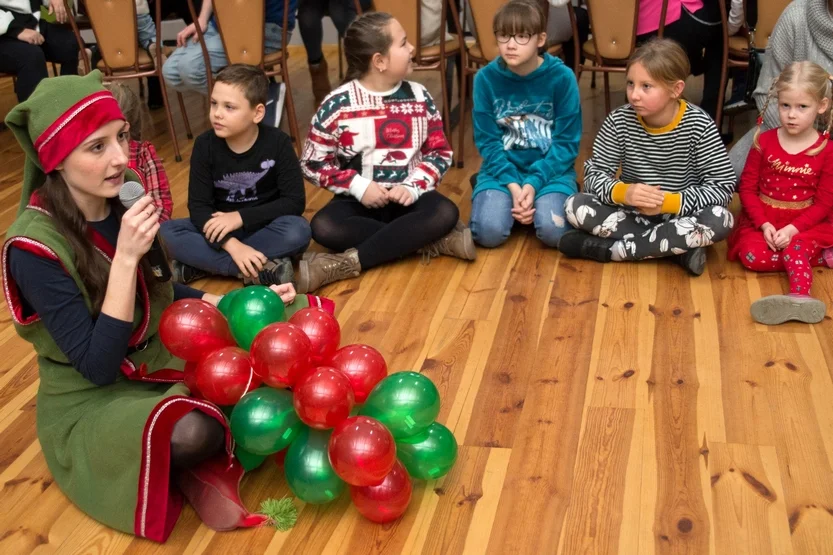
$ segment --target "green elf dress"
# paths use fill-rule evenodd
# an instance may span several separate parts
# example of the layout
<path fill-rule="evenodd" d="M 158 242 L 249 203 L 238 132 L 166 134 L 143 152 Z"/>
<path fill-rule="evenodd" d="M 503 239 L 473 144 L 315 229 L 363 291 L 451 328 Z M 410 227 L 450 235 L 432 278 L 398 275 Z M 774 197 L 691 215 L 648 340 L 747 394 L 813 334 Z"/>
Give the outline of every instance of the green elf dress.
<path fill-rule="evenodd" d="M 163 543 L 167 539 L 181 511 L 183 497 L 171 481 L 170 452 L 171 434 L 176 421 L 195 409 L 217 420 L 226 430 L 225 453 L 230 478 L 236 488 L 243 470 L 233 457 L 234 445 L 224 413 L 212 403 L 191 397 L 182 379 L 182 361 L 172 357 L 162 344 L 157 331 L 162 311 L 173 301 L 173 288 L 169 283 L 149 287 L 139 270 L 133 331 L 121 369 L 123 374 L 113 385 L 95 386 L 73 368 L 36 313 L 28 313 L 7 264 L 9 249 L 13 247 L 59 262 L 76 284 L 90 310 L 90 297 L 76 269 L 74 253 L 65 238 L 58 232 L 51 215 L 41 204 L 37 190 L 50 172 L 79 144 L 99 127 L 116 119 L 124 119 L 112 95 L 102 87 L 100 73 L 95 71 L 84 77 L 68 76 L 43 80 L 28 100 L 14 108 L 5 119 L 26 153 L 23 190 L 18 216 L 8 232 L 3 249 L 4 292 L 18 334 L 32 344 L 38 356 L 40 382 L 37 397 L 37 434 L 48 466 L 61 490 L 86 514 L 112 528 Z M 300 294 L 288 311 L 292 313 L 311 304 L 332 310 L 332 301 Z M 90 227 L 90 236 L 101 255 L 110 263 L 116 248 Z M 266 517 L 245 513 L 241 526 L 262 525 Z M 125 178 L 138 180 L 135 174 Z"/>

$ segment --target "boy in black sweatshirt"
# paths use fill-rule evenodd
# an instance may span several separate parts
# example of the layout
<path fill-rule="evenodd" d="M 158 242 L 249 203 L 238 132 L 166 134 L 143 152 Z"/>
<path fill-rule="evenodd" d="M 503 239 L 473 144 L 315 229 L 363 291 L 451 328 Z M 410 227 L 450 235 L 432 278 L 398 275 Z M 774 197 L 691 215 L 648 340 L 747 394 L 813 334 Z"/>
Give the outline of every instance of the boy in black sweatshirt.
<path fill-rule="evenodd" d="M 311 236 L 309 224 L 301 215 L 305 206 L 304 184 L 297 157 L 289 137 L 278 129 L 260 124 L 264 116 L 269 83 L 260 68 L 242 64 L 232 64 L 217 75 L 211 96 L 210 119 L 213 128 L 197 138 L 192 152 L 188 202 L 190 218 L 167 221 L 162 225 L 161 233 L 171 257 L 174 279 L 185 284 L 210 274 L 241 277 L 246 285 L 257 284 L 270 285 L 290 282 L 293 277 L 291 257 L 305 251 Z"/>

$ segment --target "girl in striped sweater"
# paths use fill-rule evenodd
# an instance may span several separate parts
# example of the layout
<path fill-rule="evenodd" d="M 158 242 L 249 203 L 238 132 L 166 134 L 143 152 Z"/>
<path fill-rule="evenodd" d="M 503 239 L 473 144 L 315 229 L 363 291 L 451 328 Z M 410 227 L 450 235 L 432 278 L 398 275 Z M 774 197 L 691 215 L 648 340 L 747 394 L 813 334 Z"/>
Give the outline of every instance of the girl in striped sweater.
<path fill-rule="evenodd" d="M 690 65 L 684 51 L 672 39 L 657 39 L 644 44 L 633 53 L 627 68 L 627 93 L 629 104 L 614 110 L 605 120 L 594 142 L 592 157 L 586 161 L 584 191 L 567 198 L 565 214 L 576 230 L 565 233 L 557 248 L 567 256 L 606 262 L 668 257 L 695 275 L 703 274 L 706 258 L 705 247 L 726 238 L 732 229 L 733 217 L 727 208 L 735 187 L 735 176 L 715 124 L 705 112 L 681 99 Z"/>

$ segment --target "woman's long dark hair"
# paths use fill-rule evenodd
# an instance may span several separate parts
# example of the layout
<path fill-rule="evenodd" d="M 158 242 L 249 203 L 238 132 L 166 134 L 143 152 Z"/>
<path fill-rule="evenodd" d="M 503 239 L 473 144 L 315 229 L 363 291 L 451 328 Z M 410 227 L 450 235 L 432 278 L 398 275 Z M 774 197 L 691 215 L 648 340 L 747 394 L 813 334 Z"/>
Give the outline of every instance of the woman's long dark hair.
<path fill-rule="evenodd" d="M 348 27 L 344 36 L 344 49 L 347 67 L 343 83 L 363 77 L 370 69 L 370 64 L 375 53 L 386 55 L 391 46 L 392 38 L 387 28 L 390 21 L 394 19 L 392 15 L 384 12 L 370 12 L 357 17 Z"/>
<path fill-rule="evenodd" d="M 41 197 L 44 207 L 52 216 L 58 231 L 67 241 L 74 255 L 74 263 L 80 277 L 86 288 L 92 303 L 92 317 L 98 317 L 106 293 L 109 276 L 109 265 L 105 258 L 97 251 L 88 234 L 88 224 L 83 214 L 75 202 L 66 183 L 60 173 L 56 171 L 49 174 L 41 190 Z M 155 283 L 149 264 L 143 259 L 141 265 L 146 284 L 151 289 Z M 118 198 L 107 200 L 112 210 L 119 219 L 125 211 Z"/>

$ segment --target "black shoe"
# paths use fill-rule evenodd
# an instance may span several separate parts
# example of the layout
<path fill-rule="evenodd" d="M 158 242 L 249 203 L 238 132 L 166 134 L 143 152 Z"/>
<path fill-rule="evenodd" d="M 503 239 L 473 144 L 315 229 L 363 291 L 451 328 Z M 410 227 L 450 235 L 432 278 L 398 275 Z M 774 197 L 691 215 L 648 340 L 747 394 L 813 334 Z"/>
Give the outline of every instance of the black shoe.
<path fill-rule="evenodd" d="M 269 260 L 264 267 L 255 278 L 250 278 L 244 277 L 243 282 L 245 286 L 254 285 L 266 285 L 264 286 L 277 285 L 292 282 L 294 278 L 294 271 L 291 258 L 280 258 Z"/>
<path fill-rule="evenodd" d="M 691 275 L 698 276 L 702 275 L 705 269 L 706 261 L 706 248 L 694 248 L 684 253 L 670 257 L 672 261 L 686 269 Z"/>
<path fill-rule="evenodd" d="M 469 179 L 472 190 L 475 190 L 478 179 L 478 173 L 475 173 L 471 175 Z"/>
<path fill-rule="evenodd" d="M 558 245 L 558 250 L 566 256 L 573 258 L 579 258 L 603 262 L 609 262 L 611 259 L 611 247 L 615 244 L 616 240 L 608 238 L 597 237 L 583 231 L 575 230 L 569 230 L 561 238 Z"/>
<path fill-rule="evenodd" d="M 176 260 L 171 260 L 171 266 L 172 280 L 177 283 L 186 284 L 193 282 L 208 276 L 209 273 L 195 267 L 187 265 Z"/>

